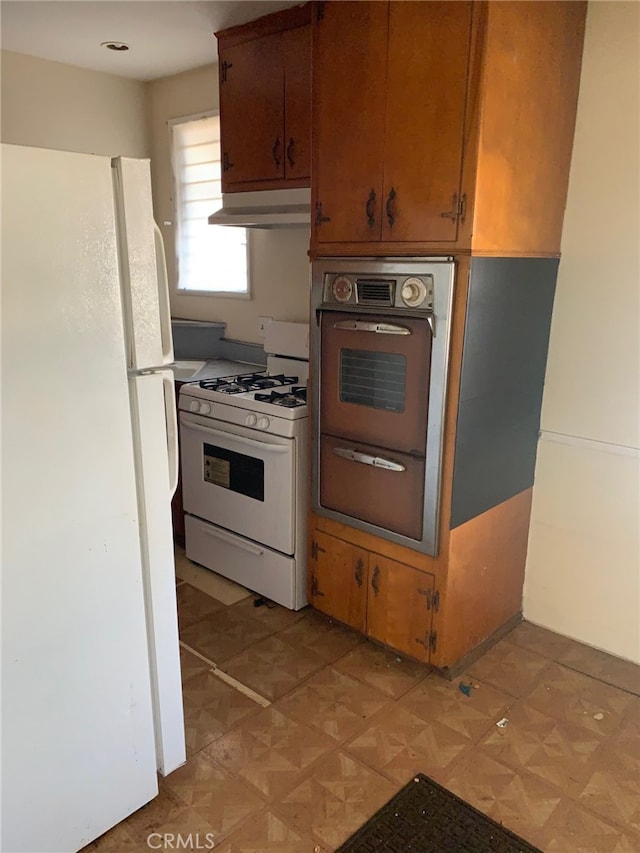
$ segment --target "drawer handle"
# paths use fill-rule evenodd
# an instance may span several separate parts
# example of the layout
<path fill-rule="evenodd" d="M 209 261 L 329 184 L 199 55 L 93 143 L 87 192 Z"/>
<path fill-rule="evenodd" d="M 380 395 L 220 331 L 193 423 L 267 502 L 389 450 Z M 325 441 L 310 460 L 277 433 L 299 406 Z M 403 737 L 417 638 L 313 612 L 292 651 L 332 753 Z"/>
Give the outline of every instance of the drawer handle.
<path fill-rule="evenodd" d="M 373 228 L 375 224 L 375 211 L 376 193 L 372 188 L 366 202 L 365 209 L 367 218 L 367 222 L 370 228 Z"/>
<path fill-rule="evenodd" d="M 376 596 L 379 594 L 379 582 L 380 568 L 376 565 L 373 572 L 372 578 L 371 585 Z"/>
<path fill-rule="evenodd" d="M 377 334 L 412 335 L 411 329 L 394 324 L 377 322 L 353 321 L 339 321 L 334 324 L 333 328 L 338 330 L 371 332 Z"/>
<path fill-rule="evenodd" d="M 233 537 L 229 534 L 225 534 L 220 530 L 215 529 L 208 528 L 203 528 L 203 532 L 210 537 L 219 539 L 224 542 L 247 552 L 255 556 L 261 556 L 264 554 L 264 550 L 243 540 Z"/>
<path fill-rule="evenodd" d="M 333 454 L 347 460 L 395 472 L 403 472 L 406 470 L 405 466 L 382 457 L 374 456 L 346 448 L 337 447 L 333 449 Z"/>

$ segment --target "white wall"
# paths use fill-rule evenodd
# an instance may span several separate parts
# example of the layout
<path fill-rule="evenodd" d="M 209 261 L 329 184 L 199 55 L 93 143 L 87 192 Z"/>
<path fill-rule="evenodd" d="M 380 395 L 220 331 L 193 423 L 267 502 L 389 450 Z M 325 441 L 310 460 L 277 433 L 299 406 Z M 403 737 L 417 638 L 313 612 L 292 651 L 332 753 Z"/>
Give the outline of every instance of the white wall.
<path fill-rule="evenodd" d="M 542 413 L 542 436 L 539 444 L 523 605 L 526 619 L 625 658 L 640 662 L 640 108 L 640 5 L 635 2 L 591 2 L 589 7 L 576 130 Z"/>
<path fill-rule="evenodd" d="M 1 140 L 8 143 L 114 156 L 147 157 L 149 153 L 147 144 L 145 108 L 145 88 L 143 83 L 112 75 L 3 50 L 1 57 Z"/>
<path fill-rule="evenodd" d="M 309 242 L 309 230 L 265 231 L 254 229 L 251 233 L 252 296 L 250 300 L 239 298 L 181 294 L 176 290 L 175 237 L 173 226 L 162 223 L 174 221 L 173 186 L 170 157 L 168 120 L 218 109 L 217 64 L 150 82 L 147 87 L 155 214 L 164 234 L 169 276 L 172 286 L 171 304 L 173 316 L 187 319 L 223 321 L 227 324 L 226 337 L 253 342 L 261 342 L 258 332 L 258 317 L 262 315 L 289 321 L 308 321 L 309 267 L 307 253 Z M 247 132 L 251 132 L 249 116 L 247 116 Z"/>

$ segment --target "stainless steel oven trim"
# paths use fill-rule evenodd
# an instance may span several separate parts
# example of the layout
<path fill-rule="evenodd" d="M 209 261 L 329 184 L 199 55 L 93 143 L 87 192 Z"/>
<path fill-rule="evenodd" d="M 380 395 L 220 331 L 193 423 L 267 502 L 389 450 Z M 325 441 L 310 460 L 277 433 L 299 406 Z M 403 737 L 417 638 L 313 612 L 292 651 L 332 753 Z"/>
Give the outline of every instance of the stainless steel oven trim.
<path fill-rule="evenodd" d="M 317 513 L 429 555 L 436 556 L 438 552 L 442 459 L 444 440 L 444 426 L 455 271 L 455 262 L 449 257 L 415 258 L 353 258 L 328 257 L 319 259 L 312 264 L 311 310 L 311 367 L 313 372 L 311 425 L 312 437 L 312 508 Z M 431 381 L 428 412 L 422 540 L 416 540 L 322 507 L 320 503 L 320 379 L 322 367 L 320 356 L 320 311 L 351 312 L 358 316 L 374 315 L 397 319 L 401 317 L 425 317 L 425 311 L 393 308 L 366 308 L 362 306 L 330 305 L 323 303 L 324 277 L 326 273 L 381 276 L 430 274 L 434 276 L 433 337 L 431 361 Z"/>

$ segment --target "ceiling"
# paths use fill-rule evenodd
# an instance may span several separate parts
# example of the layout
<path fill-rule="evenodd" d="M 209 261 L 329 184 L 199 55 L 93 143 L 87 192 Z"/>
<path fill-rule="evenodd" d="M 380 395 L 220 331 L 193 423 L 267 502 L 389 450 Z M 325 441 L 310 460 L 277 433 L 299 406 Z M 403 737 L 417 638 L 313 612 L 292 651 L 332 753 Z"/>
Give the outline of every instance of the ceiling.
<path fill-rule="evenodd" d="M 274 11 L 297 5 L 299 1 L 283 2 L 276 0 L 168 0 L 98 0 L 92 3 L 85 0 L 3 0 L 0 4 L 0 41 L 2 49 L 144 81 L 166 76 L 214 62 L 217 58 L 215 31 L 250 21 Z M 111 51 L 99 45 L 108 41 L 123 42 L 130 46 L 129 51 Z"/>

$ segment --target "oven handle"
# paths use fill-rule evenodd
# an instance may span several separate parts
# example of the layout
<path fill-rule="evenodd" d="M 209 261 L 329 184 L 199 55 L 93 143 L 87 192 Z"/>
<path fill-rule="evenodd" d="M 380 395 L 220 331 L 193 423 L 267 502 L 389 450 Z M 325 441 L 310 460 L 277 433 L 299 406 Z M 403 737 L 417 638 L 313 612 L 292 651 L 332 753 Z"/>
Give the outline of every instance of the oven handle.
<path fill-rule="evenodd" d="M 345 459 L 395 472 L 402 472 L 406 470 L 405 466 L 382 457 L 373 456 L 346 448 L 337 447 L 333 449 L 333 453 L 338 456 Z"/>
<path fill-rule="evenodd" d="M 181 421 L 186 428 L 206 434 L 225 438 L 241 445 L 248 446 L 255 450 L 262 449 L 277 453 L 286 453 L 290 451 L 289 447 L 285 445 L 278 445 L 261 441 L 261 440 L 248 439 L 229 432 L 213 429 L 215 428 L 207 427 L 192 422 L 183 417 Z"/>
<path fill-rule="evenodd" d="M 345 321 L 334 322 L 334 328 L 339 330 L 360 331 L 371 332 L 379 334 L 408 335 L 412 335 L 412 330 L 406 327 L 387 323 L 356 321 Z"/>
<path fill-rule="evenodd" d="M 203 528 L 204 533 L 214 538 L 217 538 L 240 549 L 248 552 L 255 556 L 261 556 L 264 554 L 264 550 L 256 546 L 237 537 L 226 534 L 222 531 L 217 529 Z"/>

